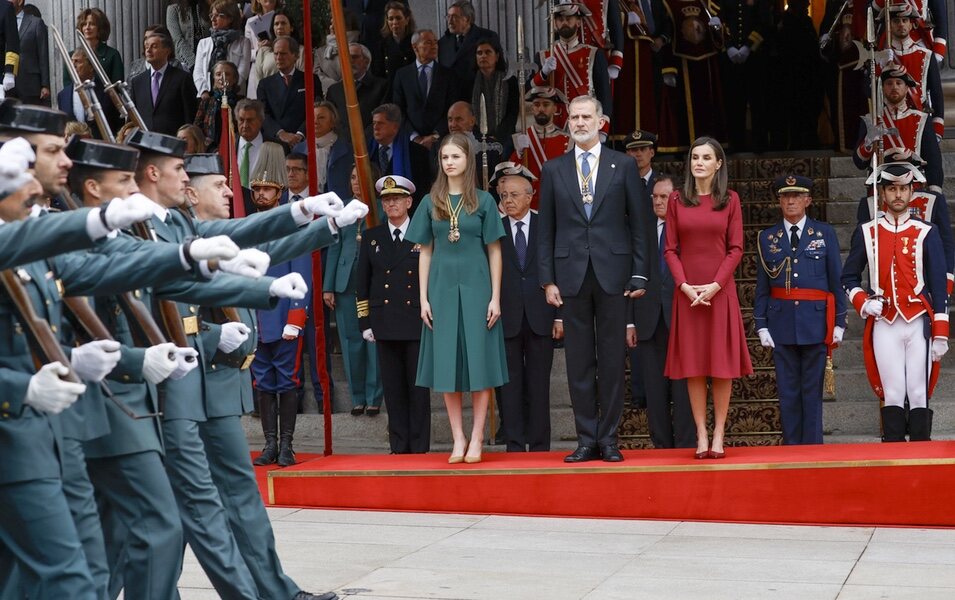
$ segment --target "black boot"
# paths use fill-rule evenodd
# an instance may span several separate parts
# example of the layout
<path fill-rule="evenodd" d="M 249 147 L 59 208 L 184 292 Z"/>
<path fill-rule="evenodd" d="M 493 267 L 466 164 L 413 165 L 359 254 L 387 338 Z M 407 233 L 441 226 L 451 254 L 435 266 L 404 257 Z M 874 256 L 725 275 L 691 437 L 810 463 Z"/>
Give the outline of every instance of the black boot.
<path fill-rule="evenodd" d="M 883 431 L 882 442 L 904 442 L 906 430 L 905 412 L 902 407 L 894 406 L 884 406 L 882 409 L 882 427 Z"/>
<path fill-rule="evenodd" d="M 917 408 L 909 410 L 909 441 L 931 441 L 931 435 L 933 411 L 927 408 Z"/>
<path fill-rule="evenodd" d="M 263 431 L 265 439 L 265 446 L 260 456 L 253 461 L 253 465 L 260 466 L 274 464 L 278 456 L 277 439 L 278 409 L 275 394 L 259 391 L 257 391 L 257 398 Z"/>
<path fill-rule="evenodd" d="M 279 394 L 280 434 L 279 454 L 277 462 L 279 466 L 283 467 L 290 466 L 295 464 L 295 457 L 292 447 L 292 441 L 296 423 L 298 403 L 296 392 L 293 390 L 285 392 Z"/>

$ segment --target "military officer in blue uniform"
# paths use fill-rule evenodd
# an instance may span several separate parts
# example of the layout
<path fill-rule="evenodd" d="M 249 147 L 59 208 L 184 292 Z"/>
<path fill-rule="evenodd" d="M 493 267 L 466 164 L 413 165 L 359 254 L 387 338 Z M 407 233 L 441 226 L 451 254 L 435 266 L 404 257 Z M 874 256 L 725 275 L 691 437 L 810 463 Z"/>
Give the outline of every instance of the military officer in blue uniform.
<path fill-rule="evenodd" d="M 352 415 L 366 414 L 374 416 L 379 414 L 383 396 L 377 353 L 373 345 L 362 337 L 357 315 L 356 282 L 359 244 L 362 238 L 363 223 L 359 222 L 342 230 L 339 240 L 328 249 L 323 280 L 323 300 L 334 312 L 352 404 Z M 352 193 L 354 197 L 350 202 L 361 201 L 357 174 L 353 168 L 351 176 Z"/>
<path fill-rule="evenodd" d="M 375 183 L 387 222 L 366 231 L 362 236 L 356 278 L 357 316 L 363 339 L 374 344 L 378 356 L 385 401 L 387 405 L 390 449 L 393 454 L 426 453 L 430 447 L 431 407 L 429 389 L 415 385 L 421 329 L 416 319 L 420 316 L 418 270 L 419 247 L 403 238 L 410 222 L 409 214 L 416 188 L 412 181 L 399 175 L 387 175 Z"/>
<path fill-rule="evenodd" d="M 824 379 L 832 348 L 842 341 L 846 323 L 846 299 L 840 287 L 841 259 L 835 231 L 826 223 L 809 218 L 805 212 L 812 199 L 812 182 L 810 178 L 794 175 L 783 175 L 775 180 L 774 187 L 783 216 L 782 222 L 759 232 L 757 281 L 754 308 L 754 318 L 761 345 L 772 349 L 777 382 L 784 444 L 821 444 L 823 440 L 822 400 Z"/>

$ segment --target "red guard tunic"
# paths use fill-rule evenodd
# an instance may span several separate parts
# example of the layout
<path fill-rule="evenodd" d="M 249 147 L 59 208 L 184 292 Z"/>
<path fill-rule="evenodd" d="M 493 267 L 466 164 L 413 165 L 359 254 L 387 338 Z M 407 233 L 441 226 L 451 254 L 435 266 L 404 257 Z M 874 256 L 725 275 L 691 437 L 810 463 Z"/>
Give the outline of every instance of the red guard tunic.
<path fill-rule="evenodd" d="M 530 140 L 530 146 L 525 152 L 523 157 L 519 156 L 516 151 L 512 153 L 509 161 L 522 164 L 529 169 L 537 179 L 532 183 L 534 192 L 530 208 L 535 210 L 538 208 L 539 196 L 539 184 L 542 167 L 546 161 L 566 153 L 571 146 L 571 137 L 563 130 L 553 125 L 544 128 L 531 127 L 524 131 Z"/>
<path fill-rule="evenodd" d="M 899 148 L 905 149 L 925 158 L 921 150 L 923 133 L 929 121 L 929 115 L 921 111 L 907 108 L 895 112 L 888 107 L 883 109 L 883 122 L 886 128 L 894 128 L 899 131 L 882 137 L 884 149 Z M 857 156 L 867 163 L 871 158 L 874 149 L 865 145 L 864 138 L 857 147 Z"/>
<path fill-rule="evenodd" d="M 532 79 L 533 86 L 556 88 L 564 93 L 568 102 L 577 96 L 586 95 L 598 96 L 595 92 L 593 73 L 594 64 L 598 50 L 596 47 L 578 42 L 574 40 L 572 44 L 566 45 L 558 40 L 551 48 L 539 52 L 540 65 L 544 63 L 553 53 L 557 60 L 557 69 L 546 78 L 539 70 Z M 567 116 L 566 107 L 562 107 L 553 119 L 557 127 L 565 127 Z"/>
<path fill-rule="evenodd" d="M 934 55 L 943 60 L 947 53 L 947 26 L 944 0 L 907 0 L 906 3 L 914 7 L 918 13 L 920 17 L 910 34 L 911 40 L 919 42 L 932 51 Z M 877 11 L 881 11 L 885 5 L 885 0 L 873 0 L 873 6 Z M 899 4 L 899 0 L 893 0 L 890 4 L 895 5 Z"/>
<path fill-rule="evenodd" d="M 944 137 L 944 104 L 941 85 L 932 51 L 909 39 L 905 39 L 902 44 L 894 42 L 892 46 L 895 56 L 895 62 L 900 63 L 917 83 L 919 87 L 909 92 L 910 104 L 913 108 L 932 114 L 932 127 L 937 136 Z"/>
<path fill-rule="evenodd" d="M 620 9 L 617 0 L 580 0 L 593 13 L 589 16 L 581 17 L 582 24 L 581 31 L 581 42 L 595 47 L 604 51 L 609 65 L 621 68 L 625 62 L 622 50 L 624 46 L 622 31 L 617 21 L 607 18 L 611 15 L 619 15 Z"/>

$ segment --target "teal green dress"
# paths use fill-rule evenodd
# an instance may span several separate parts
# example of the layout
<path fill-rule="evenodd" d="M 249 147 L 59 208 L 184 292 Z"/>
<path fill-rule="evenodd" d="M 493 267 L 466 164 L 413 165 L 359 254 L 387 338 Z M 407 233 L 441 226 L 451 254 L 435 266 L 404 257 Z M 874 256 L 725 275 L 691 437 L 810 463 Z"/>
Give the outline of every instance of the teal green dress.
<path fill-rule="evenodd" d="M 502 238 L 506 235 L 493 198 L 486 192 L 478 190 L 478 208 L 472 215 L 462 210 L 459 216 L 460 240 L 453 244 L 448 241 L 450 221 L 432 219 L 432 201 L 429 194 L 424 197 L 416 211 L 405 237 L 410 241 L 424 245 L 434 244 L 428 284 L 428 299 L 431 305 L 433 320 L 433 330 L 423 324 L 417 372 L 417 385 L 441 392 L 478 391 L 502 385 L 508 381 L 502 324 L 500 320 L 488 331 L 486 321 L 487 309 L 492 292 L 486 245 Z M 451 196 L 452 206 L 457 206 L 461 196 Z"/>

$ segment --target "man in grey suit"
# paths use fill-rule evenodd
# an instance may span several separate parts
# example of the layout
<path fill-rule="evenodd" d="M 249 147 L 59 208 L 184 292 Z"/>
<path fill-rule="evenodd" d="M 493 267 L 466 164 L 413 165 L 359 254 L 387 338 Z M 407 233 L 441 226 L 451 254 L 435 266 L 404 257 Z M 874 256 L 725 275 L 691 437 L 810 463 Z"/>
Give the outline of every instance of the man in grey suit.
<path fill-rule="evenodd" d="M 21 99 L 24 103 L 49 105 L 51 100 L 49 69 L 49 36 L 46 24 L 40 19 L 23 11 L 26 0 L 10 0 L 15 11 L 20 43 L 20 59 L 15 88 L 10 94 Z"/>
<path fill-rule="evenodd" d="M 575 144 L 573 151 L 546 162 L 542 168 L 540 192 L 539 275 L 549 304 L 560 307 L 564 323 L 567 372 L 579 446 L 564 462 L 582 462 L 601 458 L 610 463 L 624 460 L 617 446 L 617 432 L 623 408 L 627 297 L 636 298 L 644 295 L 649 275 L 645 255 L 652 215 L 644 196 L 645 191 L 633 158 L 599 145 L 599 130 L 606 120 L 599 101 L 589 96 L 578 96 L 569 105 L 568 127 Z"/>

